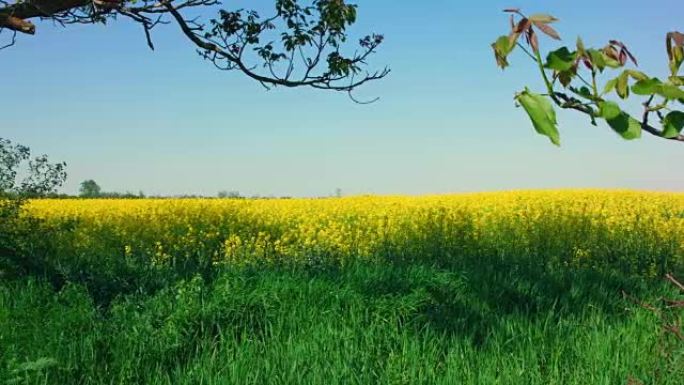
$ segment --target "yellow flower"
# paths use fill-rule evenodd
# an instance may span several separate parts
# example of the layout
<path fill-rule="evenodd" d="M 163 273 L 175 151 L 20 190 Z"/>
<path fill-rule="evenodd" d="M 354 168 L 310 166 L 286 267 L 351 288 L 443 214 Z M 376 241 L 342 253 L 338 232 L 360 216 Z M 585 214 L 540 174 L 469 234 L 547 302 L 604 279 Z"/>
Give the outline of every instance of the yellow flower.
<path fill-rule="evenodd" d="M 72 233 L 58 235 L 63 248 L 75 252 L 120 255 L 120 251 L 110 250 L 111 245 L 124 245 L 124 256 L 131 256 L 135 247 L 136 257 L 147 258 L 151 264 L 162 265 L 179 258 L 210 258 L 214 264 L 286 261 L 309 261 L 313 258 L 327 258 L 334 262 L 404 257 L 411 258 L 458 258 L 465 253 L 478 253 L 511 257 L 525 255 L 576 265 L 591 260 L 591 265 L 604 263 L 601 256 L 619 255 L 624 265 L 655 269 L 661 256 L 668 257 L 668 263 L 684 264 L 684 194 L 627 191 L 585 190 L 563 190 L 559 191 L 522 191 L 413 197 L 401 196 L 362 196 L 337 199 L 236 200 L 191 199 L 187 200 L 159 199 L 123 200 L 38 200 L 30 202 L 29 211 L 49 221 L 68 221 L 76 219 L 77 227 Z"/>

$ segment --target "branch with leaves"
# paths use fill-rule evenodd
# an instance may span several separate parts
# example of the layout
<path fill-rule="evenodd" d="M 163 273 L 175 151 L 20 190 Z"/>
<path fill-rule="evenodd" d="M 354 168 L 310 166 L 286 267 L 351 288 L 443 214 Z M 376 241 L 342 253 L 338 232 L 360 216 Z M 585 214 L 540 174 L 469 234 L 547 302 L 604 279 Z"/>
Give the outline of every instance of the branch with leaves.
<path fill-rule="evenodd" d="M 664 80 L 650 76 L 630 66 L 638 67 L 637 60 L 624 43 L 612 39 L 603 48 L 587 48 L 579 37 L 574 48 L 564 46 L 547 53 L 546 58 L 542 58 L 539 40 L 539 32 L 554 40 L 561 40 L 560 35 L 551 25 L 559 20 L 548 14 L 525 15 L 518 9 L 505 9 L 506 13 L 510 14 L 510 33 L 499 37 L 492 45 L 497 63 L 503 70 L 507 67 L 510 54 L 517 48 L 535 62 L 546 87 L 545 93 L 535 93 L 526 88 L 515 96 L 516 103 L 527 112 L 537 132 L 548 137 L 555 145 L 561 145 L 555 108 L 574 110 L 587 115 L 593 125 L 602 120 L 623 138 L 628 140 L 640 138 L 643 131 L 660 138 L 684 142 L 684 112 L 680 110 L 684 100 L 684 76 L 679 75 L 684 59 L 684 34 L 672 31 L 666 35 L 666 47 L 669 64 L 669 76 Z M 616 102 L 607 98 L 613 94 L 623 101 L 635 96 L 644 96 L 643 111 L 640 119 L 635 118 Z M 618 71 L 617 76 L 610 78 L 600 87 L 598 78 L 612 71 Z M 657 118 L 658 126 L 653 125 L 653 115 Z"/>
<path fill-rule="evenodd" d="M 345 48 L 348 38 L 347 29 L 357 21 L 357 6 L 342 0 L 309 0 L 304 4 L 297 0 L 274 0 L 275 9 L 272 15 L 264 17 L 254 10 L 218 10 L 218 17 L 205 22 L 184 16 L 185 10 L 211 7 L 219 4 L 218 0 L 16 0 L 12 1 L 0 0 L 0 33 L 11 32 L 11 40 L 0 49 L 15 45 L 17 33 L 34 35 L 37 27 L 29 20 L 36 18 L 49 20 L 65 26 L 71 24 L 105 23 L 109 20 L 124 17 L 141 25 L 149 48 L 154 49 L 151 32 L 157 25 L 173 23 L 178 26 L 184 35 L 196 48 L 199 54 L 220 70 L 235 70 L 243 73 L 268 88 L 277 86 L 292 87 L 309 87 L 318 89 L 347 92 L 353 98 L 350 92 L 367 82 L 384 78 L 391 71 L 387 68 L 374 71 L 365 70 L 368 61 L 385 39 L 382 34 L 371 34 L 359 39 L 355 49 Z"/>
<path fill-rule="evenodd" d="M 0 203 L 4 202 L 8 196 L 32 197 L 41 196 L 52 193 L 66 181 L 66 166 L 65 162 L 57 163 L 50 163 L 46 155 L 39 156 L 32 158 L 28 147 L 13 143 L 6 139 L 0 138 Z M 20 172 L 26 176 L 21 180 L 17 180 Z"/>

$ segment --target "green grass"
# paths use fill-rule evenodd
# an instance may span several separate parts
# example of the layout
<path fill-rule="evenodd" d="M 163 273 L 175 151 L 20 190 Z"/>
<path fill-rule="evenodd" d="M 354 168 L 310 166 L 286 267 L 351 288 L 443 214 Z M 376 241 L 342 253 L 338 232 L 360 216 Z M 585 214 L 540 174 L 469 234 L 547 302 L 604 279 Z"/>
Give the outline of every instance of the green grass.
<path fill-rule="evenodd" d="M 41 278 L 24 277 L 0 282 L 0 381 L 23 384 L 627 384 L 631 378 L 647 384 L 684 384 L 684 348 L 662 333 L 656 315 L 623 299 L 622 289 L 645 301 L 676 294 L 665 282 L 585 270 L 533 268 L 531 264 L 463 258 L 457 264 L 379 263 L 336 268 L 322 265 L 296 268 L 269 267 L 237 269 L 223 268 L 208 276 L 174 280 L 137 291 L 127 289 L 106 302 L 98 301 L 98 287 L 76 282 L 57 288 Z"/>

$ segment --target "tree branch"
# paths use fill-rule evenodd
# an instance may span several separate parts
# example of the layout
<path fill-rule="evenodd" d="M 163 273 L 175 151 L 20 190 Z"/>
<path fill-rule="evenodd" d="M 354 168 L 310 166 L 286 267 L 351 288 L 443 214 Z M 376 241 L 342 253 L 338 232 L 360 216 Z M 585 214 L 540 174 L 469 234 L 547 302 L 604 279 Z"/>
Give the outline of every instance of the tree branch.
<path fill-rule="evenodd" d="M 356 80 L 351 76 L 352 81 L 348 84 L 339 84 L 338 82 L 349 77 L 348 75 L 339 76 L 327 70 L 320 75 L 312 76 L 312 72 L 319 63 L 327 44 L 326 31 L 320 33 L 320 43 L 312 43 L 316 49 L 315 58 L 308 62 L 305 60 L 304 76 L 292 81 L 295 51 L 301 47 L 292 48 L 288 52 L 286 69 L 284 75 L 278 76 L 274 70 L 274 61 L 265 57 L 264 67 L 270 72 L 270 76 L 263 75 L 255 71 L 256 67 L 246 64 L 243 56 L 248 45 L 253 44 L 248 37 L 239 32 L 233 33 L 237 40 L 230 42 L 228 34 L 223 33 L 220 28 L 215 28 L 213 34 L 201 34 L 197 31 L 203 31 L 203 26 L 191 27 L 192 21 L 185 19 L 179 11 L 178 7 L 168 0 L 162 0 L 162 4 L 180 28 L 184 35 L 202 51 L 205 58 L 212 61 L 215 66 L 220 69 L 231 70 L 237 69 L 266 87 L 273 86 L 281 86 L 290 88 L 306 86 L 319 89 L 348 92 L 370 81 L 383 78 L 389 74 L 390 70 L 386 68 L 373 74 L 367 73 L 363 78 Z M 381 36 L 377 42 L 368 43 L 363 54 L 356 56 L 347 63 L 352 66 L 363 62 L 372 53 L 382 40 Z M 274 17 L 255 25 L 262 31 L 276 18 Z M 212 36 L 223 41 L 215 40 Z"/>
<path fill-rule="evenodd" d="M 74 0 L 0 0 L 0 34 L 4 29 L 33 35 L 37 29 L 28 19 L 37 18 L 49 19 L 63 25 L 103 22 L 108 18 L 125 17 L 141 25 L 149 48 L 154 49 L 150 30 L 160 23 L 167 23 L 161 19 L 167 15 L 177 24 L 184 36 L 197 47 L 200 54 L 221 70 L 238 70 L 264 86 L 303 87 L 348 92 L 367 82 L 385 77 L 391 72 L 387 68 L 373 73 L 361 71 L 367 59 L 383 41 L 383 36 L 374 34 L 359 40 L 360 50 L 348 57 L 341 52 L 341 46 L 347 39 L 346 28 L 354 23 L 356 7 L 341 0 L 330 4 L 313 2 L 308 7 L 295 4 L 292 8 L 275 1 L 275 15 L 269 18 L 261 18 L 257 12 L 245 10 L 219 10 L 219 18 L 210 20 L 209 28 L 194 19 L 185 18 L 181 13 L 184 8 L 205 7 L 219 4 L 219 0 L 136 0 Z M 299 54 L 302 58 L 303 66 L 295 59 Z M 262 41 L 272 41 L 265 45 Z"/>
<path fill-rule="evenodd" d="M 0 28 L 7 28 L 11 30 L 28 34 L 35 34 L 35 26 L 30 22 L 25 20 L 38 17 L 51 17 L 57 14 L 90 4 L 89 0 L 27 0 L 29 1 L 19 2 L 0 8 Z"/>
<path fill-rule="evenodd" d="M 684 135 L 680 134 L 674 137 L 670 138 L 666 138 L 663 136 L 664 132 L 654 127 L 649 124 L 649 119 L 650 113 L 654 111 L 650 106 L 655 96 L 656 95 L 651 95 L 651 97 L 643 104 L 644 108 L 641 125 L 642 129 L 650 134 L 658 137 L 676 141 L 684 142 Z"/>

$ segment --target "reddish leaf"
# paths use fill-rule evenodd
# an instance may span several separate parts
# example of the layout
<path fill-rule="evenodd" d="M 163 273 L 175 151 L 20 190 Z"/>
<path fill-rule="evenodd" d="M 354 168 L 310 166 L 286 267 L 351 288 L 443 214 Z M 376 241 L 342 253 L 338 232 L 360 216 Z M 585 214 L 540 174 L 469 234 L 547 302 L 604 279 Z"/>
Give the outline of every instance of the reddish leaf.
<path fill-rule="evenodd" d="M 534 52 L 539 52 L 539 44 L 538 40 L 537 35 L 532 28 L 529 28 L 527 32 L 527 37 L 528 43 L 532 48 Z"/>
<path fill-rule="evenodd" d="M 619 60 L 620 64 L 624 66 L 627 62 L 627 55 L 625 51 L 624 50 L 620 50 L 619 55 Z"/>
<path fill-rule="evenodd" d="M 636 59 L 632 54 L 627 48 L 628 47 L 623 47 L 624 52 L 626 52 L 626 53 L 632 62 L 637 66 L 638 66 L 638 63 Z"/>
<path fill-rule="evenodd" d="M 522 18 L 518 23 L 516 27 L 514 32 L 518 33 L 522 33 L 529 29 L 531 26 L 531 22 L 526 18 Z"/>
<path fill-rule="evenodd" d="M 606 45 L 608 46 L 604 47 L 603 52 L 610 58 L 614 60 L 619 61 L 619 55 L 616 49 L 611 45 Z"/>
<path fill-rule="evenodd" d="M 561 40 L 560 36 L 557 31 L 547 24 L 543 23 L 544 22 L 533 21 L 534 24 L 537 28 L 550 37 L 556 40 Z"/>
<path fill-rule="evenodd" d="M 666 39 L 666 43 L 669 59 L 673 60 L 674 58 L 673 42 L 675 47 L 684 47 L 684 34 L 676 31 L 674 31 L 667 34 Z"/>
<path fill-rule="evenodd" d="M 619 62 L 623 65 L 625 65 L 628 57 L 634 64 L 638 66 L 637 60 L 636 59 L 629 50 L 625 44 L 619 41 L 615 40 L 610 40 L 610 45 L 619 47 L 620 48 L 619 57 Z M 623 56 L 627 56 L 624 59 L 623 61 Z"/>
<path fill-rule="evenodd" d="M 675 31 L 668 33 L 668 37 L 672 39 L 678 47 L 679 46 L 684 46 L 684 34 L 676 31 Z"/>

